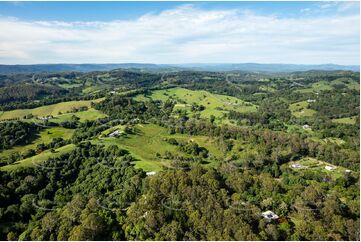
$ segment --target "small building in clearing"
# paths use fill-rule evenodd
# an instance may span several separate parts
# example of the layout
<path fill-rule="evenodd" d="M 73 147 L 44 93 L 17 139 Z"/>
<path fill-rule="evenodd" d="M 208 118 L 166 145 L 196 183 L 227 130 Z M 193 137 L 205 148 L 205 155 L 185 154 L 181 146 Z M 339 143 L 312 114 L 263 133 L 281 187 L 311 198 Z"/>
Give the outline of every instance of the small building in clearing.
<path fill-rule="evenodd" d="M 305 129 L 310 129 L 310 126 L 307 124 L 306 124 L 302 126 L 304 130 Z"/>
<path fill-rule="evenodd" d="M 331 171 L 336 170 L 336 168 L 331 166 L 325 166 L 325 169 Z"/>
<path fill-rule="evenodd" d="M 146 175 L 149 176 L 155 175 L 157 173 L 154 171 L 150 171 L 152 172 L 146 172 Z"/>
<path fill-rule="evenodd" d="M 316 102 L 316 100 L 314 99 L 308 99 L 307 102 L 309 103 Z"/>
<path fill-rule="evenodd" d="M 44 121 L 48 121 L 48 120 L 53 118 L 53 116 L 51 115 L 47 115 L 49 116 L 40 117 L 39 119 Z"/>
<path fill-rule="evenodd" d="M 290 167 L 293 168 L 301 168 L 304 167 L 300 164 L 291 164 Z"/>
<path fill-rule="evenodd" d="M 280 217 L 273 212 L 269 210 L 267 211 L 262 213 L 262 215 L 265 219 L 269 221 L 278 219 Z"/>
<path fill-rule="evenodd" d="M 110 137 L 116 137 L 122 134 L 122 131 L 117 130 L 113 132 L 108 135 Z"/>

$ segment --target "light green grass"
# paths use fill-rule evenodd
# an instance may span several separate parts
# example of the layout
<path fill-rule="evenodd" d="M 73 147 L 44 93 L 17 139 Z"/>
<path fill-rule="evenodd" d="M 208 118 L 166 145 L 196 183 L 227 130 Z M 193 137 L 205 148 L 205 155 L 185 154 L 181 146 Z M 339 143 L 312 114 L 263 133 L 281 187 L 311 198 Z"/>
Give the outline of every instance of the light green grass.
<path fill-rule="evenodd" d="M 336 123 L 347 124 L 355 124 L 356 122 L 357 116 L 354 116 L 350 117 L 336 119 L 332 119 L 332 122 Z"/>
<path fill-rule="evenodd" d="M 341 145 L 345 143 L 345 141 L 339 138 L 331 137 L 326 138 L 322 139 L 325 140 L 323 141 L 327 143 L 328 142 L 335 143 L 339 145 Z"/>
<path fill-rule="evenodd" d="M 354 81 L 351 79 L 350 79 L 343 77 L 344 78 L 339 78 L 335 80 L 332 81 L 331 84 L 342 84 L 346 85 L 348 89 L 356 90 L 359 91 L 360 89 L 360 84 L 358 82 Z"/>
<path fill-rule="evenodd" d="M 310 129 L 305 129 L 300 125 L 286 124 L 285 122 L 285 126 L 287 126 L 287 132 L 292 133 L 302 133 L 302 134 L 304 133 L 313 135 L 316 133 L 312 130 L 312 126 Z"/>
<path fill-rule="evenodd" d="M 322 138 L 324 139 L 314 136 L 309 138 L 310 140 L 325 144 L 325 143 L 330 142 L 335 144 L 340 145 L 344 144 L 346 142 L 342 139 L 333 137 Z"/>
<path fill-rule="evenodd" d="M 14 153 L 20 153 L 20 154 L 27 151 L 31 149 L 35 150 L 37 145 L 41 143 L 47 144 L 51 142 L 53 138 L 63 138 L 64 140 L 69 139 L 71 138 L 74 132 L 74 130 L 72 129 L 68 129 L 60 127 L 53 127 L 55 128 L 50 128 L 43 130 L 40 132 L 39 137 L 34 140 L 29 144 L 22 146 L 17 146 L 10 148 L 12 149 L 3 150 L 0 154 L 0 160 L 2 160 Z"/>
<path fill-rule="evenodd" d="M 101 137 L 104 137 L 117 130 L 122 131 L 124 131 L 125 125 L 115 125 L 117 126 L 113 126 L 113 127 L 108 129 L 101 132 Z"/>
<path fill-rule="evenodd" d="M 324 161 L 318 160 L 314 158 L 309 157 L 305 157 L 298 161 L 288 163 L 284 165 L 288 166 L 295 163 L 300 164 L 304 166 L 303 168 L 291 168 L 296 171 L 302 172 L 306 170 L 310 170 L 324 173 L 328 175 L 334 179 L 341 177 L 345 174 L 346 168 L 340 166 L 336 166 L 331 164 Z M 325 166 L 329 166 L 337 168 L 335 170 L 331 171 L 325 169 Z"/>
<path fill-rule="evenodd" d="M 289 109 L 295 117 L 308 117 L 313 116 L 316 112 L 317 111 L 308 108 L 308 104 L 307 101 L 301 101 L 296 103 L 290 104 Z"/>
<path fill-rule="evenodd" d="M 195 91 L 182 88 L 170 88 L 172 89 L 160 90 L 155 91 L 149 96 L 154 100 L 160 100 L 165 101 L 171 98 L 177 100 L 182 100 L 187 104 L 185 105 L 179 102 L 175 109 L 185 109 L 190 110 L 190 106 L 194 103 L 205 106 L 205 110 L 201 111 L 201 117 L 208 118 L 213 115 L 219 119 L 223 117 L 224 114 L 231 110 L 241 112 L 253 112 L 257 111 L 257 106 L 251 103 L 230 96 L 214 94 L 203 90 L 199 90 Z M 144 95 L 139 95 L 135 98 L 138 100 L 148 100 Z"/>
<path fill-rule="evenodd" d="M 53 153 L 49 150 L 44 151 L 41 153 L 32 157 L 18 161 L 12 164 L 1 167 L 0 168 L 1 170 L 8 171 L 22 167 L 26 167 L 33 166 L 36 164 L 39 164 L 49 159 L 50 158 L 54 158 L 59 157 L 63 154 L 69 153 L 70 152 L 75 149 L 76 146 L 73 144 L 69 144 L 54 150 L 56 151 Z"/>
<path fill-rule="evenodd" d="M 135 126 L 138 134 L 135 134 L 117 137 L 105 137 L 104 135 L 93 141 L 93 143 L 106 145 L 106 146 L 114 144 L 128 150 L 132 156 L 136 158 L 135 167 L 144 169 L 146 171 L 160 171 L 169 161 L 157 157 L 156 153 L 163 155 L 167 151 L 184 156 L 189 156 L 179 151 L 176 146 L 170 144 L 163 139 L 172 137 L 179 141 L 188 141 L 192 140 L 202 146 L 208 149 L 211 154 L 215 157 L 219 157 L 222 153 L 217 148 L 213 141 L 204 136 L 189 136 L 180 134 L 172 135 L 168 134 L 167 129 L 153 124 L 141 125 L 140 124 Z M 214 162 L 214 160 L 210 160 L 210 162 Z M 109 133 L 107 130 L 105 133 Z"/>
<path fill-rule="evenodd" d="M 44 117 L 42 116 L 52 115 L 54 116 L 59 114 L 59 112 L 65 113 L 64 112 L 70 111 L 74 108 L 78 108 L 86 106 L 86 107 L 90 107 L 92 102 L 96 103 L 101 101 L 105 98 L 98 98 L 100 99 L 90 100 L 85 100 L 75 101 L 63 102 L 55 104 L 43 106 L 37 108 L 31 109 L 20 109 L 9 111 L 4 112 L 0 114 L 0 120 L 19 118 L 23 118 L 25 116 L 29 114 L 33 114 L 35 116 Z"/>
<path fill-rule="evenodd" d="M 303 93 L 318 92 L 330 90 L 334 89 L 333 85 L 338 84 L 343 84 L 349 89 L 356 90 L 360 90 L 360 84 L 357 82 L 347 78 L 339 78 L 329 82 L 325 81 L 320 81 L 312 84 L 311 86 L 304 88 L 296 90 L 297 91 Z"/>
<path fill-rule="evenodd" d="M 332 90 L 333 89 L 329 82 L 324 81 L 321 81 L 314 83 L 309 87 L 295 90 L 302 93 L 319 92 L 328 90 Z"/>
<path fill-rule="evenodd" d="M 98 110 L 91 108 L 87 109 L 89 110 L 73 113 L 68 113 L 60 115 L 54 116 L 54 118 L 49 120 L 52 122 L 58 123 L 66 121 L 70 121 L 73 115 L 77 117 L 78 117 L 80 122 L 83 122 L 87 120 L 91 121 L 94 120 L 101 118 L 107 117 L 107 115 Z"/>
<path fill-rule="evenodd" d="M 262 86 L 258 89 L 265 92 L 269 92 L 273 93 L 277 90 L 276 89 L 270 86 L 262 85 L 264 86 Z"/>
<path fill-rule="evenodd" d="M 63 88 L 68 89 L 79 87 L 83 86 L 82 85 L 81 83 L 67 83 L 63 84 L 61 84 L 57 85 Z"/>
<path fill-rule="evenodd" d="M 92 86 L 87 87 L 82 90 L 83 93 L 87 94 L 92 93 L 96 93 L 104 89 L 105 86 L 90 84 Z"/>

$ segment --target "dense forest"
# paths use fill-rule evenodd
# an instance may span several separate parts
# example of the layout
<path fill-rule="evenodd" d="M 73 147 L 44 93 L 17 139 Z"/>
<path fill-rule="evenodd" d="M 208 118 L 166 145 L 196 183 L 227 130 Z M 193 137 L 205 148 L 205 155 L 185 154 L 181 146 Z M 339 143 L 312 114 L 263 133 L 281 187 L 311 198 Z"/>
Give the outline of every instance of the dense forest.
<path fill-rule="evenodd" d="M 31 138 L 36 135 L 36 134 L 39 129 L 39 127 L 31 123 L 29 123 L 17 121 L 18 122 L 4 122 L 0 123 L 0 150 L 4 149 L 8 149 L 16 145 L 23 144 L 30 142 Z"/>
<path fill-rule="evenodd" d="M 348 71 L 314 71 L 287 73 L 179 71 L 154 71 L 116 69 L 111 71 L 42 73 L 36 74 L 12 74 L 0 76 L 0 236 L 1 240 L 318 240 L 360 240 L 360 150 L 359 73 Z"/>

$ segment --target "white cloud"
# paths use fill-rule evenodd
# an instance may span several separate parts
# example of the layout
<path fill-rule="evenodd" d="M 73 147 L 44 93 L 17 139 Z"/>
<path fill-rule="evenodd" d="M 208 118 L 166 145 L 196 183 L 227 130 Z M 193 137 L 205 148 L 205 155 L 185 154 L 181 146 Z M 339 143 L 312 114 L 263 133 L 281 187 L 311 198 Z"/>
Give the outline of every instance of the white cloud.
<path fill-rule="evenodd" d="M 8 64 L 21 63 L 101 63 L 140 62 L 163 63 L 222 62 L 300 63 L 324 63 L 359 64 L 359 15 L 341 16 L 330 16 L 299 18 L 279 18 L 274 16 L 258 15 L 248 11 L 226 10 L 200 10 L 188 4 L 177 8 L 164 11 L 157 15 L 153 14 L 148 14 L 134 20 L 121 20 L 106 22 L 78 22 L 46 21 L 28 22 L 10 18 L 0 18 L 0 63 Z"/>

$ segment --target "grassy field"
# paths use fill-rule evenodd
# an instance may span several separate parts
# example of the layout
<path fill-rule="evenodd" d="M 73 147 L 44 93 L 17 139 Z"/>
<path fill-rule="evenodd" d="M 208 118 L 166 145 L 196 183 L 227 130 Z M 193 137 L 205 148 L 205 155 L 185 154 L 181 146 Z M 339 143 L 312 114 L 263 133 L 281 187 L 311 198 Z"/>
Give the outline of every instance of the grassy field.
<path fill-rule="evenodd" d="M 220 120 L 226 112 L 230 110 L 241 112 L 254 112 L 257 110 L 257 106 L 239 99 L 230 96 L 213 94 L 209 92 L 201 90 L 197 91 L 190 90 L 182 88 L 170 88 L 172 89 L 154 91 L 150 96 L 153 100 L 160 100 L 165 101 L 169 99 L 169 98 L 173 99 L 178 100 L 178 104 L 175 109 L 183 109 L 190 110 L 190 106 L 194 103 L 205 106 L 205 110 L 201 111 L 201 117 L 208 118 L 213 115 Z M 141 100 L 145 100 L 148 98 L 143 95 L 138 95 L 135 99 Z M 181 103 L 182 100 L 185 103 Z"/>
<path fill-rule="evenodd" d="M 69 89 L 79 87 L 83 86 L 82 85 L 81 83 L 67 83 L 63 84 L 61 84 L 57 85 L 63 88 Z"/>
<path fill-rule="evenodd" d="M 315 171 L 319 173 L 323 173 L 328 176 L 329 176 L 333 179 L 336 179 L 343 176 L 346 172 L 346 168 L 344 168 L 340 166 L 336 166 L 331 164 L 324 161 L 321 161 L 314 158 L 308 157 L 306 157 L 298 161 L 292 162 L 286 164 L 284 165 L 289 166 L 292 164 L 299 164 L 303 166 L 302 168 L 291 168 L 296 171 L 302 172 L 306 170 L 310 170 Z M 325 166 L 330 166 L 336 168 L 335 170 L 330 171 L 325 169 Z"/>
<path fill-rule="evenodd" d="M 359 91 L 360 89 L 360 84 L 357 82 L 347 78 L 339 78 L 337 79 L 332 81 L 331 84 L 333 85 L 338 84 L 342 84 L 346 85 L 348 89 L 351 89 Z"/>
<path fill-rule="evenodd" d="M 82 90 L 83 93 L 87 94 L 91 93 L 95 93 L 100 91 L 105 87 L 98 85 L 94 85 L 87 87 Z"/>
<path fill-rule="evenodd" d="M 261 91 L 262 91 L 274 93 L 276 90 L 275 88 L 270 85 L 264 85 L 259 88 Z"/>
<path fill-rule="evenodd" d="M 208 149 L 211 154 L 215 157 L 219 157 L 223 154 L 217 149 L 212 140 L 204 136 L 194 136 L 190 137 L 186 135 L 179 134 L 171 135 L 168 134 L 167 129 L 152 124 L 144 125 L 135 125 L 137 133 L 135 134 L 117 137 L 106 137 L 104 134 L 108 134 L 110 130 L 121 129 L 121 127 L 112 128 L 103 132 L 103 135 L 97 139 L 93 140 L 93 143 L 106 145 L 106 146 L 114 144 L 128 150 L 132 156 L 136 158 L 135 167 L 144 169 L 146 171 L 159 171 L 170 161 L 164 160 L 156 156 L 156 152 L 162 155 L 167 151 L 184 156 L 189 156 L 179 151 L 176 146 L 170 144 L 163 139 L 172 137 L 179 141 L 187 141 L 191 140 Z M 209 161 L 213 163 L 213 160 Z"/>
<path fill-rule="evenodd" d="M 59 112 L 65 113 L 64 112 L 70 111 L 74 108 L 78 108 L 86 106 L 86 107 L 90 107 L 91 106 L 91 102 L 99 102 L 103 100 L 105 98 L 99 98 L 101 99 L 75 101 L 63 102 L 51 105 L 43 106 L 37 108 L 31 109 L 21 109 L 9 111 L 6 111 L 2 113 L 0 113 L 0 120 L 13 119 L 18 118 L 22 118 L 27 115 L 30 114 L 34 114 L 32 115 L 42 117 L 44 116 L 51 115 L 55 116 L 59 114 Z"/>
<path fill-rule="evenodd" d="M 12 164 L 1 167 L 0 166 L 0 170 L 7 170 L 7 171 L 23 167 L 38 165 L 42 162 L 46 161 L 50 158 L 55 158 L 60 156 L 63 154 L 68 153 L 75 149 L 76 146 L 73 144 L 69 144 L 54 150 L 56 151 L 53 153 L 49 150 L 44 151 L 41 153 L 32 157 L 18 161 Z"/>
<path fill-rule="evenodd" d="M 297 91 L 302 93 L 317 92 L 329 90 L 331 90 L 334 88 L 328 82 L 324 81 L 321 81 L 314 83 L 309 87 L 304 88 L 300 89 L 297 90 Z"/>
<path fill-rule="evenodd" d="M 287 132 L 292 133 L 307 134 L 314 135 L 315 133 L 312 129 L 312 127 L 308 129 L 304 129 L 301 125 L 297 125 L 285 124 L 287 127 Z"/>
<path fill-rule="evenodd" d="M 332 122 L 346 124 L 355 124 L 356 122 L 356 120 L 357 116 L 354 116 L 350 117 L 336 119 L 332 119 Z"/>
<path fill-rule="evenodd" d="M 71 120 L 71 117 L 74 115 L 78 117 L 80 122 L 84 122 L 86 120 L 95 120 L 99 118 L 103 118 L 108 116 L 100 111 L 90 108 L 86 111 L 84 111 L 73 113 L 68 113 L 60 115 L 54 116 L 54 118 L 49 120 L 52 122 L 58 123 Z"/>
<path fill-rule="evenodd" d="M 25 152 L 30 149 L 34 149 L 35 150 L 37 145 L 41 143 L 42 143 L 46 144 L 51 142 L 53 138 L 58 138 L 60 137 L 64 139 L 70 139 L 74 131 L 73 129 L 68 129 L 60 127 L 55 127 L 53 128 L 49 128 L 41 131 L 39 135 L 39 137 L 34 140 L 29 144 L 22 146 L 16 146 L 6 150 L 0 152 L 0 160 L 3 160 L 4 158 L 9 156 L 14 153 L 21 153 Z"/>
<path fill-rule="evenodd" d="M 312 84 L 311 86 L 300 89 L 297 89 L 298 92 L 306 93 L 315 92 L 319 92 L 323 91 L 330 90 L 334 89 L 334 85 L 339 84 L 343 84 L 349 89 L 360 91 L 360 84 L 357 82 L 350 79 L 344 78 L 339 78 L 329 82 L 325 81 L 320 81 Z"/>
<path fill-rule="evenodd" d="M 301 101 L 296 103 L 290 104 L 289 108 L 292 113 L 295 117 L 302 117 L 313 116 L 316 112 L 317 111 L 308 108 L 308 104 L 307 101 Z"/>

